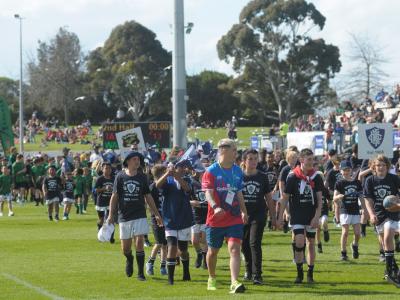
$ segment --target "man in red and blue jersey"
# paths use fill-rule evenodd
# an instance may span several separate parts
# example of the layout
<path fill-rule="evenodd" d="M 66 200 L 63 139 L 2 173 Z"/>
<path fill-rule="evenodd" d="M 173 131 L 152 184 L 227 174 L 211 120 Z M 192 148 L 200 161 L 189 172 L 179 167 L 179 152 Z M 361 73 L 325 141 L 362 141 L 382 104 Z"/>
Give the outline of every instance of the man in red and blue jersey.
<path fill-rule="evenodd" d="M 231 277 L 230 293 L 239 293 L 244 292 L 245 288 L 243 284 L 238 281 L 240 266 L 240 248 L 243 235 L 243 223 L 247 223 L 247 213 L 242 193 L 243 183 L 243 173 L 239 166 L 234 164 L 237 149 L 236 144 L 232 139 L 221 139 L 218 144 L 218 161 L 210 166 L 205 173 L 202 179 L 202 187 L 205 191 L 208 204 L 208 211 L 206 223 L 206 236 L 209 249 L 207 253 L 207 262 L 209 275 L 208 284 L 208 290 L 216 290 L 216 276 L 215 272 L 218 252 L 226 238 L 227 240 L 230 257 Z"/>

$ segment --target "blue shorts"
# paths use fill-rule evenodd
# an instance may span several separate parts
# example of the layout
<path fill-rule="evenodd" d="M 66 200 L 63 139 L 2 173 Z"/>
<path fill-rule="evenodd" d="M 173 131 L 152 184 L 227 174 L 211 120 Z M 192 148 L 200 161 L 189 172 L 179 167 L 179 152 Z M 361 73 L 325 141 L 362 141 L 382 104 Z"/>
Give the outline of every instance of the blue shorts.
<path fill-rule="evenodd" d="M 234 225 L 226 227 L 211 227 L 207 226 L 205 232 L 206 230 L 206 237 L 207 243 L 209 247 L 218 249 L 222 247 L 225 238 L 227 238 L 229 242 L 230 241 L 236 242 L 240 244 L 243 238 L 243 224 L 236 224 L 238 225 Z"/>

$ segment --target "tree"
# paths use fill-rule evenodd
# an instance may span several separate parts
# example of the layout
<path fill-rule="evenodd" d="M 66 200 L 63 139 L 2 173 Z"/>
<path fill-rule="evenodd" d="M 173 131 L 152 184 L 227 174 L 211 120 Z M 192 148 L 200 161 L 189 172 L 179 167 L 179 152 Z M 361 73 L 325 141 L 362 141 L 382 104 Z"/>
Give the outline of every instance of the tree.
<path fill-rule="evenodd" d="M 106 41 L 103 47 L 98 48 L 91 52 L 88 59 L 88 89 L 93 97 L 103 97 L 109 106 L 120 107 L 126 107 L 136 122 L 142 119 L 149 113 L 149 108 L 151 105 L 163 103 L 170 106 L 170 94 L 164 94 L 169 89 L 165 86 L 170 84 L 170 75 L 171 55 L 164 49 L 154 33 L 140 24 L 134 21 L 129 21 L 113 29 L 110 36 Z M 157 110 L 153 105 L 153 111 Z M 165 112 L 166 107 L 162 107 Z"/>
<path fill-rule="evenodd" d="M 235 85 L 242 91 L 242 101 L 249 101 L 258 107 L 252 108 L 269 117 L 284 121 L 293 116 L 293 112 L 302 113 L 311 111 L 323 98 L 315 97 L 314 90 L 323 91 L 318 86 L 327 82 L 340 70 L 339 50 L 336 46 L 327 44 L 323 39 L 312 39 L 309 32 L 316 27 L 322 30 L 325 23 L 325 17 L 316 9 L 314 5 L 303 0 L 253 0 L 244 7 L 240 15 L 238 24 L 233 25 L 229 32 L 220 39 L 217 45 L 219 58 L 229 62 L 233 59 L 233 69 L 239 75 L 235 80 Z"/>
<path fill-rule="evenodd" d="M 80 45 L 79 39 L 76 34 L 69 32 L 64 28 L 60 28 L 56 36 L 48 43 L 39 41 L 39 45 L 37 51 L 37 59 L 31 61 L 28 65 L 28 70 L 30 85 L 29 93 L 33 108 L 40 109 L 46 115 L 58 116 L 59 117 L 63 115 L 65 124 L 69 123 L 71 113 L 75 114 L 79 112 L 77 103 L 73 100 L 80 96 L 82 87 L 82 78 L 83 56 Z"/>
<path fill-rule="evenodd" d="M 197 112 L 201 110 L 202 120 L 209 122 L 215 122 L 219 120 L 224 121 L 230 118 L 238 113 L 239 102 L 238 98 L 233 95 L 233 90 L 228 85 L 228 83 L 231 78 L 225 74 L 212 71 L 202 71 L 200 74 L 188 77 L 187 84 L 189 100 L 188 105 L 188 110 Z"/>
<path fill-rule="evenodd" d="M 351 42 L 350 44 L 351 48 L 351 52 L 348 59 L 353 62 L 353 66 L 347 76 L 344 87 L 342 91 L 344 96 L 354 100 L 359 100 L 366 97 L 370 98 L 372 93 L 378 92 L 384 87 L 383 80 L 389 76 L 386 73 L 382 71 L 381 66 L 388 61 L 382 57 L 382 49 L 376 41 L 372 41 L 366 36 L 357 35 L 353 33 L 350 34 Z"/>

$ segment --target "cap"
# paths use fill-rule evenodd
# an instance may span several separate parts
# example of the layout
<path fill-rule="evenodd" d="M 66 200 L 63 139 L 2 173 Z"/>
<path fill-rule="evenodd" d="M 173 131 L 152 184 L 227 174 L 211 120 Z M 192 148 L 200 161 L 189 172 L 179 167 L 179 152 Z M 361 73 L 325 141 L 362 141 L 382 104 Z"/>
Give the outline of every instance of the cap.
<path fill-rule="evenodd" d="M 128 152 L 128 153 L 123 161 L 123 164 L 126 168 L 127 164 L 127 161 L 132 158 L 135 157 L 139 157 L 140 159 L 141 165 L 144 161 L 144 158 L 142 154 L 139 152 L 135 151 L 132 151 Z"/>
<path fill-rule="evenodd" d="M 351 170 L 352 166 L 351 164 L 350 161 L 344 160 L 342 162 L 341 160 L 340 166 L 340 170 L 344 170 L 350 168 Z"/>
<path fill-rule="evenodd" d="M 234 140 L 226 138 L 222 139 L 218 142 L 218 148 L 222 147 L 227 146 L 231 147 L 236 148 L 236 144 Z"/>

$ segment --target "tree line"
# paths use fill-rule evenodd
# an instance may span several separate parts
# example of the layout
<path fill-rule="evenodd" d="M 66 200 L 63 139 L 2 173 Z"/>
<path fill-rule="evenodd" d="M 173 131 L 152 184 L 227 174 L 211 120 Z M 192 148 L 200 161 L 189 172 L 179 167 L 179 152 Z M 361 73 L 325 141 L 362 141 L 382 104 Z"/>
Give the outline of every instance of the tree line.
<path fill-rule="evenodd" d="M 286 120 L 305 113 L 313 113 L 315 109 L 337 102 L 337 93 L 330 85 L 330 81 L 341 69 L 339 48 L 320 38 L 316 38 L 314 33 L 323 30 L 326 19 L 313 4 L 303 0 L 252 0 L 242 9 L 237 22 L 217 43 L 216 50 L 220 59 L 232 64 L 235 75 L 231 76 L 209 70 L 187 77 L 188 111 L 196 114 L 199 121 L 216 123 L 220 119 L 223 123 L 234 115 L 254 125 L 263 125 Z M 25 113 L 29 116 L 34 110 L 46 117 L 54 116 L 68 124 L 77 124 L 88 118 L 95 124 L 109 118 L 114 120 L 117 109 L 126 111 L 126 118 L 133 121 L 152 120 L 170 120 L 172 112 L 171 96 L 172 92 L 172 54 L 163 47 L 154 32 L 135 21 L 129 21 L 115 27 L 103 46 L 83 54 L 78 36 L 64 27 L 59 29 L 55 37 L 47 41 L 39 41 L 35 57 L 30 60 L 26 67 L 28 82 L 24 85 Z M 18 111 L 18 82 L 9 78 L 0 78 L 0 94 L 9 102 L 15 121 Z"/>

